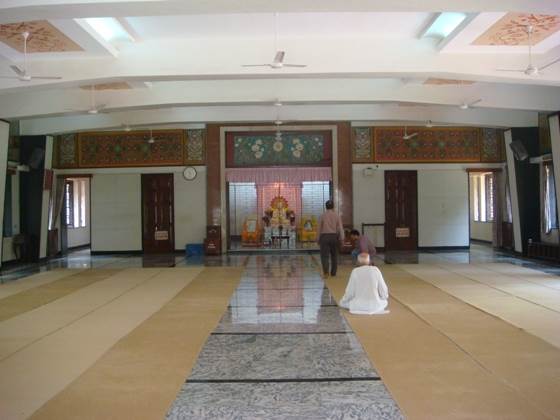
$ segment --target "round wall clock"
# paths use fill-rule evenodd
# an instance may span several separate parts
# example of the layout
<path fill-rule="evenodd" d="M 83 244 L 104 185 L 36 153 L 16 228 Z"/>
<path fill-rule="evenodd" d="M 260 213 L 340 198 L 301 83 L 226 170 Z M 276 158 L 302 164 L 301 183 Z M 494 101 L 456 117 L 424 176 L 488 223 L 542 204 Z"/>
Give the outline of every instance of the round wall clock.
<path fill-rule="evenodd" d="M 186 167 L 183 172 L 183 176 L 185 180 L 191 181 L 195 179 L 197 175 L 196 169 L 194 167 L 190 166 L 188 167 Z"/>

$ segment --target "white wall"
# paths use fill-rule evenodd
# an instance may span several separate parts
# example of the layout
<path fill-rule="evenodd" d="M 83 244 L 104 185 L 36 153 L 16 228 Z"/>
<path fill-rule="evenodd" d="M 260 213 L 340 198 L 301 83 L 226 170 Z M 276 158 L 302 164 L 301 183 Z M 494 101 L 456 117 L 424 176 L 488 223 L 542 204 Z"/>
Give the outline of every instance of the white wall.
<path fill-rule="evenodd" d="M 420 247 L 463 246 L 469 246 L 468 211 L 468 174 L 463 170 L 439 170 L 418 170 L 418 239 Z"/>
<path fill-rule="evenodd" d="M 183 167 L 118 168 L 110 168 L 96 169 L 87 171 L 92 174 L 91 183 L 91 251 L 142 251 L 141 214 L 141 173 L 174 173 L 174 198 L 175 246 L 176 250 L 184 250 L 186 243 L 203 243 L 206 227 L 206 166 L 196 166 L 197 176 L 193 181 L 186 181 L 182 176 Z M 59 170 L 57 174 L 70 174 L 77 173 L 84 174 L 86 171 L 82 170 Z"/>
<path fill-rule="evenodd" d="M 174 172 L 174 207 L 175 229 L 175 250 L 184 250 L 186 244 L 195 243 L 202 244 L 206 234 L 206 167 L 196 167 L 197 172 L 197 176 L 193 181 L 188 181 L 184 179 L 181 172 Z"/>
<path fill-rule="evenodd" d="M 67 228 L 68 238 L 68 247 L 70 248 L 82 246 L 90 244 L 91 221 L 90 208 L 90 182 L 89 178 L 75 178 L 85 181 L 85 199 L 86 227 Z M 75 199 L 79 199 L 79 195 L 75 193 Z"/>
<path fill-rule="evenodd" d="M 365 176 L 363 170 L 368 167 L 376 167 L 371 165 L 354 164 L 353 167 L 353 213 L 354 227 L 361 231 L 361 223 L 385 223 L 384 179 L 384 170 L 380 169 L 374 170 L 373 176 Z M 368 235 L 376 247 L 384 247 L 384 231 L 381 227 L 369 231 Z"/>
<path fill-rule="evenodd" d="M 353 169 L 353 207 L 354 227 L 360 230 L 362 223 L 385 223 L 384 170 L 418 170 L 418 246 L 423 247 L 469 246 L 468 180 L 466 168 L 475 168 L 492 167 L 492 165 L 480 164 L 354 164 Z M 373 228 L 369 234 L 376 246 L 384 246 L 384 231 L 380 228 Z M 365 176 L 362 171 L 367 168 L 373 168 L 373 176 Z"/>
<path fill-rule="evenodd" d="M 133 251 L 142 250 L 141 229 L 141 174 L 94 174 L 91 180 L 91 251 Z"/>

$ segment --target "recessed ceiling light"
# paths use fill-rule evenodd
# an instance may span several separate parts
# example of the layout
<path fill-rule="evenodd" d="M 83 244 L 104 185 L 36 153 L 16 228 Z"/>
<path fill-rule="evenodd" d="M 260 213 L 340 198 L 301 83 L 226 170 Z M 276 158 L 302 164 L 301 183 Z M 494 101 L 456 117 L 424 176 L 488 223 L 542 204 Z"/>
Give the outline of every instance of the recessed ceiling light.
<path fill-rule="evenodd" d="M 109 42 L 118 41 L 134 41 L 134 38 L 125 29 L 119 22 L 118 20 L 112 17 L 104 17 L 100 18 L 86 18 L 85 21 L 104 39 Z"/>
<path fill-rule="evenodd" d="M 452 12 L 443 12 L 439 13 L 422 35 L 422 37 L 431 37 L 441 39 L 443 39 L 450 35 L 465 19 L 468 16 L 464 13 Z"/>

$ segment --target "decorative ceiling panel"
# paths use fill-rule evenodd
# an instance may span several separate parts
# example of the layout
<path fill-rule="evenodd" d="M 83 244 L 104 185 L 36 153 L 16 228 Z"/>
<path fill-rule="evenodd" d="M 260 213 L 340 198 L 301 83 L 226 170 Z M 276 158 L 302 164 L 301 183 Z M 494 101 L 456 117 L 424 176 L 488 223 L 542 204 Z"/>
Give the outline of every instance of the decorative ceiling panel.
<path fill-rule="evenodd" d="M 96 91 L 105 90 L 117 90 L 132 89 L 132 87 L 126 82 L 113 82 L 111 83 L 95 84 L 93 86 Z M 82 89 L 87 90 L 91 90 L 92 86 L 93 85 L 84 85 L 79 87 Z"/>
<path fill-rule="evenodd" d="M 449 79 L 437 78 L 427 78 L 429 79 L 425 80 L 423 84 L 428 85 L 471 85 L 475 83 L 474 81 L 468 80 Z"/>
<path fill-rule="evenodd" d="M 30 53 L 55 52 L 82 51 L 81 47 L 46 20 L 34 21 L 4 24 L 0 24 L 0 41 L 19 52 L 23 52 L 24 43 L 22 33 L 28 31 L 30 34 L 27 44 L 27 51 Z"/>
<path fill-rule="evenodd" d="M 512 12 L 505 15 L 474 41 L 471 45 L 509 46 L 524 45 L 528 45 L 527 26 L 531 25 L 533 27 L 532 40 L 532 46 L 537 44 L 551 35 L 560 30 L 560 15 L 545 15 L 539 14 L 517 13 Z"/>

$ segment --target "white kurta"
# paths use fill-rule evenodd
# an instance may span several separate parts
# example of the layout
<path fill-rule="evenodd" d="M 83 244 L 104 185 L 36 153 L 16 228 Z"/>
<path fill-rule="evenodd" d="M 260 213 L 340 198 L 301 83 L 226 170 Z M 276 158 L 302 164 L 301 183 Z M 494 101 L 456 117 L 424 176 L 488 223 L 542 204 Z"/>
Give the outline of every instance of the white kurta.
<path fill-rule="evenodd" d="M 373 266 L 361 266 L 354 269 L 351 274 L 345 293 L 339 304 L 341 307 L 349 309 L 350 312 L 356 314 L 370 314 L 383 313 L 388 303 L 388 288 L 379 269 Z"/>

